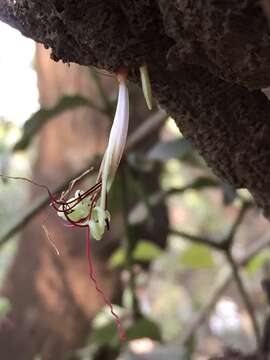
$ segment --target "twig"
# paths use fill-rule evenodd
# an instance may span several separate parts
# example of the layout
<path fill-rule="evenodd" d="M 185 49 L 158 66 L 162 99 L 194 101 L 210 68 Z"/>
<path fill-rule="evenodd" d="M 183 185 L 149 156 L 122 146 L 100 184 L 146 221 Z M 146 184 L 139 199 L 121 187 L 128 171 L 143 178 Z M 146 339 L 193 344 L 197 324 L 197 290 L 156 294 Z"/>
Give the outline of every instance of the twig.
<path fill-rule="evenodd" d="M 183 231 L 170 230 L 170 234 L 179 236 L 196 243 L 207 245 L 221 252 L 225 253 L 227 259 L 231 268 L 231 272 L 230 276 L 227 276 L 223 283 L 217 290 L 214 294 L 209 303 L 204 310 L 199 316 L 195 323 L 201 323 L 206 318 L 214 305 L 233 278 L 237 285 L 238 289 L 246 308 L 251 320 L 253 326 L 254 332 L 255 337 L 258 345 L 260 344 L 260 332 L 255 313 L 248 293 L 245 288 L 244 284 L 239 273 L 238 267 L 241 266 L 241 263 L 239 264 L 233 259 L 231 250 L 235 237 L 237 231 L 242 222 L 245 215 L 251 204 L 250 202 L 243 201 L 242 206 L 233 224 L 229 233 L 225 238 L 225 239 L 219 242 L 215 242 L 211 239 L 189 234 Z M 190 338 L 192 332 L 190 330 L 185 337 L 184 341 Z M 248 254 L 253 257 L 253 253 Z M 247 261 L 247 258 L 244 260 Z"/>
<path fill-rule="evenodd" d="M 213 310 L 215 305 L 233 280 L 233 275 L 231 270 L 223 279 L 222 282 L 216 289 L 213 293 L 210 299 L 207 303 L 201 310 L 190 326 L 188 328 L 182 338 L 182 343 L 185 344 L 189 342 L 193 335 L 204 322 L 208 319 Z M 242 267 L 246 266 L 249 261 L 263 250 L 270 245 L 270 234 L 267 233 L 255 242 L 248 252 L 248 253 L 238 259 L 234 260 L 237 267 Z"/>
<path fill-rule="evenodd" d="M 203 323 L 205 323 L 213 311 L 216 304 L 232 281 L 232 273 L 230 272 L 224 276 L 222 281 L 216 288 L 211 297 L 207 303 L 201 310 L 189 326 L 185 333 L 184 334 L 181 340 L 182 344 L 186 344 L 189 343 L 192 338 L 194 334 Z"/>
<path fill-rule="evenodd" d="M 198 177 L 198 178 L 191 182 L 181 187 L 177 187 L 159 191 L 150 196 L 149 201 L 150 206 L 155 206 L 162 202 L 169 196 L 175 195 L 176 194 L 178 195 L 183 193 L 189 190 L 200 190 L 206 188 L 213 187 L 220 187 L 220 182 L 216 180 L 209 177 Z"/>
<path fill-rule="evenodd" d="M 147 210 L 149 215 L 152 216 L 152 208 L 164 202 L 166 198 L 172 195 L 177 194 L 181 194 L 191 189 L 195 189 L 197 190 L 210 187 L 216 187 L 220 186 L 220 182 L 216 180 L 209 177 L 198 177 L 197 179 L 187 184 L 182 187 L 176 188 L 171 188 L 167 190 L 160 190 L 148 196 L 144 193 L 138 191 L 138 195 L 140 196 L 141 200 L 136 203 L 133 208 L 131 212 L 135 212 L 142 207 L 145 206 Z M 137 188 L 137 182 L 133 180 Z"/>
<path fill-rule="evenodd" d="M 175 229 L 169 229 L 169 234 L 172 235 L 178 236 L 196 243 L 209 246 L 215 249 L 220 251 L 223 250 L 222 247 L 222 243 L 215 242 L 211 240 L 208 238 L 206 238 L 195 235 L 190 234 L 183 231 L 173 230 Z"/>
<path fill-rule="evenodd" d="M 262 360 L 269 360 L 270 348 L 270 315 L 267 316 L 264 326 L 262 340 L 260 346 L 260 351 L 262 356 Z"/>
<path fill-rule="evenodd" d="M 233 244 L 234 238 L 238 229 L 242 222 L 247 211 L 250 207 L 253 204 L 249 203 L 251 202 L 243 201 L 241 208 L 233 224 L 229 233 L 222 243 L 224 250 L 229 250 Z"/>
<path fill-rule="evenodd" d="M 158 110 L 157 112 L 152 115 L 144 122 L 130 135 L 126 149 L 126 151 L 129 151 L 139 144 L 146 138 L 146 134 L 150 134 L 155 131 L 159 129 L 162 124 L 164 123 L 168 116 L 165 111 L 161 110 Z"/>
<path fill-rule="evenodd" d="M 234 260 L 232 256 L 231 251 L 228 251 L 226 255 L 226 256 L 231 268 L 233 277 L 246 308 L 251 320 L 254 332 L 255 337 L 258 345 L 259 347 L 260 341 L 260 331 L 253 306 L 248 293 L 243 282 L 239 272 L 238 267 Z"/>

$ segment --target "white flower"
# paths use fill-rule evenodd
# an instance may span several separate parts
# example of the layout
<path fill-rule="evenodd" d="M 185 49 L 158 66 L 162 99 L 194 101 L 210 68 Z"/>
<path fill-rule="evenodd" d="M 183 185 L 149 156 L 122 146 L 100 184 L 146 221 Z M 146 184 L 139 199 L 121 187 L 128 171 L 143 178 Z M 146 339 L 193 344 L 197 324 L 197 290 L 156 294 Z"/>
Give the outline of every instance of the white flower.
<path fill-rule="evenodd" d="M 108 192 L 111 186 L 124 151 L 126 143 L 128 130 L 129 120 L 129 100 L 128 89 L 125 80 L 123 76 L 118 76 L 119 84 L 119 93 L 117 107 L 113 123 L 110 134 L 107 148 L 102 162 L 100 171 L 102 183 L 101 204 L 102 207 L 105 208 L 106 192 Z"/>
<path fill-rule="evenodd" d="M 80 222 L 84 219 L 87 219 L 89 212 L 89 211 L 91 204 L 89 196 L 81 200 L 79 198 L 83 196 L 84 192 L 78 189 L 75 193 L 74 197 L 70 198 L 65 204 L 66 205 L 60 205 L 57 213 L 59 217 L 63 218 L 62 219 L 70 221 L 75 223 Z"/>
<path fill-rule="evenodd" d="M 110 214 L 108 210 L 104 211 L 101 207 L 97 206 L 93 209 L 93 210 L 91 218 L 89 222 L 89 226 L 90 228 L 91 234 L 96 240 L 100 240 L 103 236 L 105 229 L 108 225 L 110 221 Z"/>
<path fill-rule="evenodd" d="M 110 216 L 106 203 L 107 194 L 110 189 L 125 148 L 127 137 L 129 121 L 129 100 L 128 89 L 126 85 L 126 74 L 119 73 L 117 77 L 119 84 L 119 90 L 118 101 L 115 115 L 109 138 L 108 145 L 102 161 L 96 185 L 85 192 L 77 191 L 73 197 L 63 203 L 59 202 L 58 213 L 59 216 L 77 226 L 89 226 L 91 234 L 97 240 L 101 240 L 106 228 L 109 228 Z"/>
<path fill-rule="evenodd" d="M 118 74 L 119 87 L 119 91 L 117 107 L 112 127 L 110 133 L 108 145 L 100 169 L 100 175 L 102 183 L 100 205 L 98 222 L 99 230 L 104 233 L 106 226 L 109 222 L 108 212 L 106 208 L 106 201 L 107 193 L 110 189 L 125 148 L 127 137 L 129 122 L 129 98 L 128 89 L 126 83 L 126 77 L 121 74 Z"/>

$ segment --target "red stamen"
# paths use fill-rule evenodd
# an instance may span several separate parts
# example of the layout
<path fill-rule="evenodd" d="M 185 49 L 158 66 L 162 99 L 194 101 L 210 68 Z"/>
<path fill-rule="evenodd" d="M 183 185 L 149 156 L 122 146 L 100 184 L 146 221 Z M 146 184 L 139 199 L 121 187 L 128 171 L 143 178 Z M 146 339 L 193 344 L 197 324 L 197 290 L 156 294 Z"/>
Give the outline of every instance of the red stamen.
<path fill-rule="evenodd" d="M 99 191 L 101 187 L 101 181 L 100 181 L 81 195 L 76 199 L 64 201 L 61 201 L 54 198 L 49 189 L 45 186 L 44 186 L 47 190 L 52 201 L 51 205 L 55 208 L 54 209 L 60 212 L 66 213 L 66 212 L 71 210 L 79 203 L 87 197 L 96 192 L 97 191 Z M 63 206 L 63 209 L 59 209 L 56 205 Z"/>
<path fill-rule="evenodd" d="M 91 246 L 90 248 L 91 243 L 90 234 L 90 229 L 88 225 L 87 229 L 86 246 L 87 257 L 88 261 L 89 271 L 90 278 L 94 285 L 97 291 L 101 296 L 104 303 L 108 306 L 113 317 L 118 330 L 120 341 L 126 341 L 126 337 L 125 330 L 123 329 L 121 321 L 117 314 L 114 311 L 113 306 L 109 299 L 108 299 L 103 291 L 100 287 L 97 281 L 91 256 Z"/>
<path fill-rule="evenodd" d="M 84 224 L 84 221 L 90 220 L 93 209 L 100 195 L 101 191 L 101 179 L 96 184 L 81 195 L 79 195 L 77 199 L 64 201 L 62 199 L 66 196 L 69 191 L 71 187 L 64 194 L 60 199 L 57 199 L 51 192 L 49 188 L 45 185 L 37 183 L 35 181 L 22 177 L 4 176 L 0 174 L 0 177 L 5 178 L 18 180 L 22 180 L 30 183 L 46 190 L 48 194 L 51 201 L 51 205 L 56 211 L 64 213 L 65 217 L 69 223 L 65 226 L 72 227 L 87 227 L 86 248 L 90 278 L 94 285 L 96 290 L 101 296 L 104 304 L 108 306 L 113 317 L 118 330 L 120 341 L 126 341 L 126 337 L 125 330 L 123 329 L 121 321 L 117 314 L 114 311 L 112 304 L 103 291 L 100 287 L 97 281 L 91 256 L 91 248 L 90 229 L 88 224 Z M 89 210 L 89 214 L 84 218 L 76 222 L 71 220 L 67 215 L 71 213 L 73 208 L 82 201 L 89 196 L 91 196 L 91 205 Z M 48 232 L 45 226 L 43 224 L 43 228 L 47 237 L 51 243 L 55 246 L 58 254 L 59 252 L 55 245 L 51 240 Z M 109 228 L 108 220 L 107 222 L 106 220 L 107 228 Z"/>

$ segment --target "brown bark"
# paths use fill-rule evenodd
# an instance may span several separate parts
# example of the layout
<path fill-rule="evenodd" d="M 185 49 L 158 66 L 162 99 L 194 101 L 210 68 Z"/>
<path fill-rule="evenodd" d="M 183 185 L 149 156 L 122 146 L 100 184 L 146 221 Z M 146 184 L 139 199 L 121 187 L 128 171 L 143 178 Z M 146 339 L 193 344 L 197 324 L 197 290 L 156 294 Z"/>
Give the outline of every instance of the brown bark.
<path fill-rule="evenodd" d="M 269 191 L 270 146 L 268 140 L 270 133 L 268 117 L 270 105 L 259 89 L 270 85 L 270 40 L 268 23 L 259 1 L 249 0 L 230 0 L 226 1 L 204 0 L 123 0 L 85 1 L 75 2 L 70 0 L 50 1 L 28 0 L 13 2 L 6 0 L 0 0 L 0 18 L 20 30 L 26 35 L 52 48 L 52 58 L 65 61 L 96 66 L 114 71 L 120 66 L 129 67 L 131 78 L 136 79 L 138 66 L 145 62 L 149 67 L 155 96 L 175 119 L 185 135 L 190 138 L 215 172 L 237 187 L 247 187 L 259 204 L 269 216 Z"/>

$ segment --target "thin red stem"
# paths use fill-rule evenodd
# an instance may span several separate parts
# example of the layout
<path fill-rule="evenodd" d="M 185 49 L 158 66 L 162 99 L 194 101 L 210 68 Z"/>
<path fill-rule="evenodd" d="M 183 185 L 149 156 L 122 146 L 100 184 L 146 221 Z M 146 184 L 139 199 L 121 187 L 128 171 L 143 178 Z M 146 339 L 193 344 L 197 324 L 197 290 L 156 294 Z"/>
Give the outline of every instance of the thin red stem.
<path fill-rule="evenodd" d="M 91 255 L 91 248 L 90 229 L 88 225 L 87 229 L 86 244 L 86 249 L 88 262 L 89 272 L 90 278 L 93 283 L 95 287 L 97 292 L 101 295 L 103 302 L 108 306 L 113 317 L 118 330 L 120 340 L 125 342 L 126 338 L 125 330 L 123 329 L 121 321 L 117 314 L 114 311 L 112 304 L 103 291 L 100 287 L 97 281 Z"/>
<path fill-rule="evenodd" d="M 120 341 L 126 341 L 126 335 L 124 330 L 120 319 L 114 311 L 112 304 L 103 291 L 100 287 L 97 281 L 91 256 L 91 248 L 90 229 L 88 224 L 83 224 L 83 221 L 90 220 L 93 209 L 100 195 L 102 183 L 100 179 L 96 184 L 81 195 L 77 199 L 64 201 L 56 199 L 49 189 L 46 185 L 40 184 L 32 180 L 22 177 L 4 176 L 0 174 L 0 177 L 12 179 L 17 180 L 22 180 L 30 183 L 46 190 L 51 200 L 51 205 L 56 211 L 64 213 L 67 220 L 71 225 L 70 226 L 82 227 L 86 227 L 87 231 L 86 244 L 86 248 L 89 270 L 90 278 L 94 285 L 96 290 L 101 296 L 104 303 L 108 306 L 113 317 L 118 330 Z M 68 216 L 72 211 L 72 209 L 82 201 L 89 196 L 91 196 L 91 203 L 88 216 L 76 222 L 71 220 Z M 61 205 L 63 207 L 60 209 Z"/>

